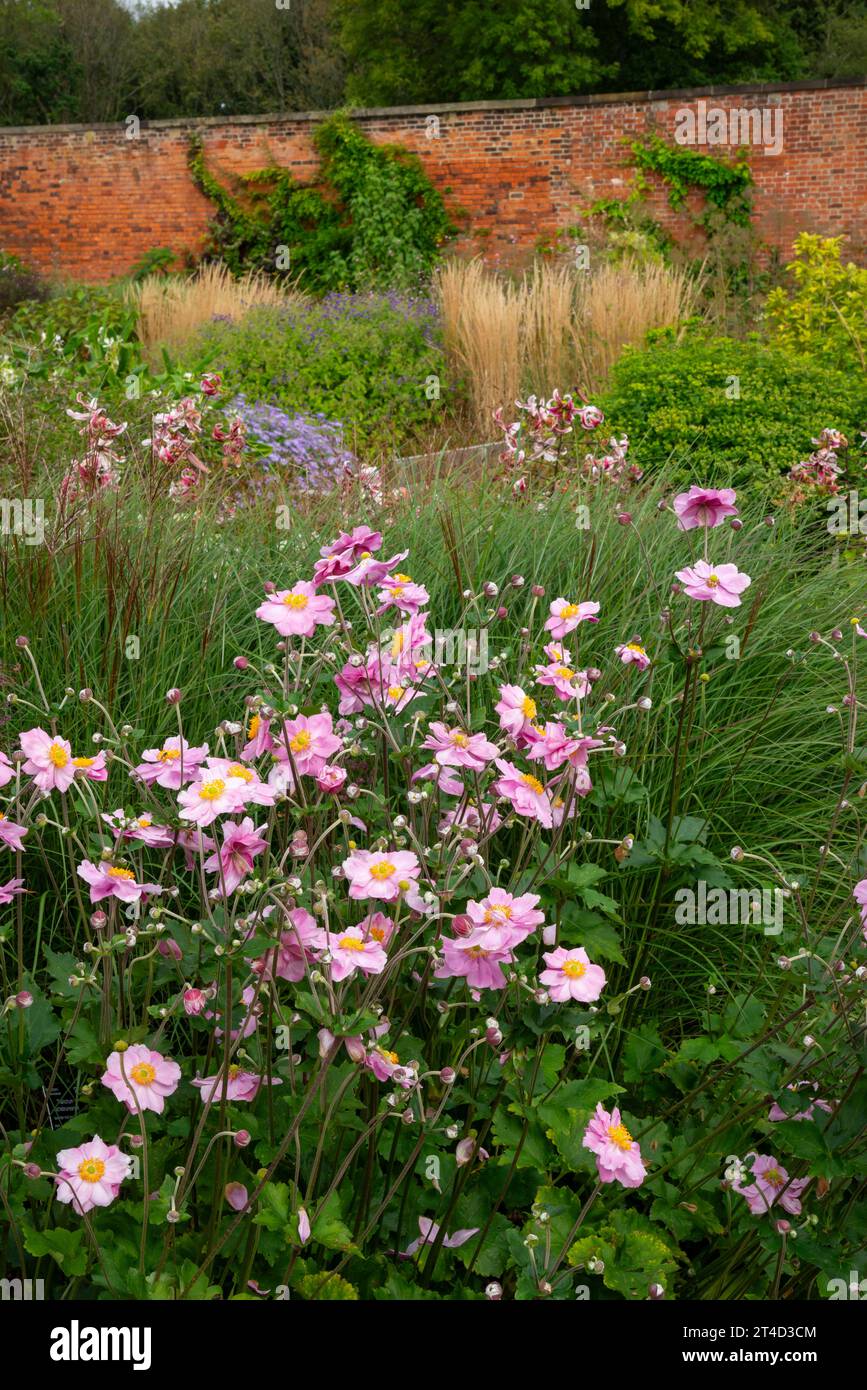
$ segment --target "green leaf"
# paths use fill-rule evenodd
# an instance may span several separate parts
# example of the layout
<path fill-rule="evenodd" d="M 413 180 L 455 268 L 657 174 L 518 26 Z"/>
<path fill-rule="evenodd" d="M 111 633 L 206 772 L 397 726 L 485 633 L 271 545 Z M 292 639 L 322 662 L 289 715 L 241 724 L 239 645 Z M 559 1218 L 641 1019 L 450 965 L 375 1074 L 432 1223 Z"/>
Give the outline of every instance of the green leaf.
<path fill-rule="evenodd" d="M 84 1228 L 69 1229 L 58 1227 L 42 1231 L 38 1231 L 25 1223 L 22 1227 L 25 1247 L 29 1253 L 35 1256 L 49 1256 L 54 1259 L 64 1273 L 70 1276 L 79 1276 L 84 1274 L 87 1266 L 87 1253 Z"/>
<path fill-rule="evenodd" d="M 641 1081 L 646 1075 L 662 1065 L 666 1057 L 666 1050 L 657 1030 L 649 1025 L 630 1034 L 624 1046 L 622 1060 L 622 1077 L 627 1082 Z"/>
<path fill-rule="evenodd" d="M 568 1252 L 569 1263 L 574 1266 L 584 1265 L 592 1258 L 602 1258 L 605 1264 L 604 1285 L 628 1299 L 646 1300 L 650 1285 L 658 1283 L 668 1292 L 681 1254 L 665 1237 L 662 1231 L 645 1217 L 628 1209 L 614 1212 L 609 1222 L 575 1242 Z"/>
<path fill-rule="evenodd" d="M 311 1222 L 311 1239 L 329 1248 L 347 1251 L 355 1249 L 350 1231 L 341 1218 L 341 1201 L 339 1192 L 335 1190 L 329 1196 L 324 1205 L 320 1206 Z"/>

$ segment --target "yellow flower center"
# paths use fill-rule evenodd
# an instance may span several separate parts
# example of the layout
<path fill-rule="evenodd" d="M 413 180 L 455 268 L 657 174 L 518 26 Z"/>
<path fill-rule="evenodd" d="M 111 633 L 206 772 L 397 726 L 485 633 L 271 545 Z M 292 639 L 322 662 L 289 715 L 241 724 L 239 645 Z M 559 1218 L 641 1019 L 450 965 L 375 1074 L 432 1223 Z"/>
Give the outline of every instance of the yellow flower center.
<path fill-rule="evenodd" d="M 285 596 L 282 601 L 285 607 L 295 610 L 303 610 L 307 606 L 309 601 L 308 596 L 301 594 L 296 594 L 290 593 Z"/>
<path fill-rule="evenodd" d="M 776 1188 L 780 1188 L 785 1185 L 785 1180 L 781 1172 L 777 1169 L 770 1169 L 763 1175 L 766 1181 Z"/>
<path fill-rule="evenodd" d="M 462 748 L 466 748 L 469 743 L 469 737 L 460 731 L 453 731 L 450 735 L 451 742 L 456 746 Z"/>
<path fill-rule="evenodd" d="M 152 824 L 152 819 L 147 816 L 142 816 L 138 818 L 137 823 L 140 828 L 149 828 Z"/>
<path fill-rule="evenodd" d="M 483 958 L 487 958 L 488 953 L 482 948 L 478 946 L 469 947 L 467 954 L 474 959 Z"/>
<path fill-rule="evenodd" d="M 79 1177 L 84 1181 L 90 1183 L 98 1183 L 105 1173 L 105 1163 L 101 1160 L 97 1158 L 90 1158 L 85 1160 L 79 1165 L 78 1172 Z"/>
<path fill-rule="evenodd" d="M 179 759 L 181 755 L 180 750 L 174 749 L 163 749 L 158 754 L 158 761 L 163 762 L 173 761 Z"/>
<path fill-rule="evenodd" d="M 96 759 L 83 756 L 72 758 L 73 765 L 77 768 L 88 768 L 94 765 Z"/>
<path fill-rule="evenodd" d="M 628 1150 L 633 1142 L 632 1137 L 624 1125 L 621 1123 L 616 1126 L 608 1126 L 608 1135 L 611 1141 L 619 1148 L 624 1151 Z"/>
<path fill-rule="evenodd" d="M 229 1079 L 234 1080 L 241 1072 L 241 1067 L 237 1064 L 232 1064 L 229 1066 L 228 1073 Z"/>
<path fill-rule="evenodd" d="M 500 905 L 486 908 L 484 919 L 486 923 L 498 922 L 504 920 L 509 920 L 512 916 L 512 909 L 507 905 Z"/>
<path fill-rule="evenodd" d="M 385 928 L 378 925 L 370 929 L 369 935 L 374 939 L 378 941 L 383 941 L 385 938 Z"/>
<path fill-rule="evenodd" d="M 401 587 L 406 584 L 412 583 L 411 577 L 405 574 L 397 573 L 393 577 Z"/>
<path fill-rule="evenodd" d="M 131 1079 L 139 1085 L 145 1086 L 149 1085 L 155 1080 L 156 1074 L 154 1066 L 145 1062 L 141 1062 L 132 1068 L 129 1075 Z"/>
<path fill-rule="evenodd" d="M 364 951 L 364 942 L 359 938 L 351 935 L 347 935 L 339 939 L 339 946 L 341 950 L 356 951 Z"/>
<path fill-rule="evenodd" d="M 377 1050 L 383 1058 L 395 1066 L 399 1064 L 399 1058 L 397 1052 L 389 1051 L 379 1046 Z"/>
<path fill-rule="evenodd" d="M 645 650 L 640 644 L 634 643 L 628 643 L 626 649 L 642 655 L 646 655 Z"/>
<path fill-rule="evenodd" d="M 234 764 L 229 767 L 227 775 L 234 778 L 240 779 L 248 783 L 254 780 L 254 775 L 252 771 L 240 764 Z"/>
<path fill-rule="evenodd" d="M 69 756 L 61 744 L 55 742 L 51 745 L 48 755 L 50 762 L 59 769 L 64 768 L 69 761 Z"/>
<path fill-rule="evenodd" d="M 530 774 L 521 774 L 521 781 L 531 789 L 536 795 L 541 795 L 544 790 L 542 783 L 536 778 Z"/>
<path fill-rule="evenodd" d="M 531 697 L 525 697 L 521 706 L 523 714 L 526 718 L 531 720 L 535 718 L 537 711 L 536 703 Z"/>
<path fill-rule="evenodd" d="M 384 860 L 371 866 L 370 871 L 371 877 L 379 880 L 383 880 L 392 876 L 396 871 L 395 865 L 388 861 Z"/>
<path fill-rule="evenodd" d="M 290 748 L 295 753 L 301 752 L 310 747 L 311 741 L 311 736 L 308 730 L 300 730 L 290 741 Z"/>
<path fill-rule="evenodd" d="M 388 697 L 398 702 L 403 696 L 405 692 L 404 688 L 396 686 L 390 686 L 388 689 Z"/>
<path fill-rule="evenodd" d="M 561 666 L 557 668 L 556 675 L 561 678 L 568 680 L 570 680 L 575 676 L 575 671 L 565 666 Z"/>
<path fill-rule="evenodd" d="M 559 615 L 562 618 L 570 619 L 573 617 L 577 616 L 580 610 L 579 605 L 572 603 L 564 606 Z"/>
<path fill-rule="evenodd" d="M 119 867 L 112 866 L 106 869 L 107 875 L 116 878 L 125 880 L 134 881 L 135 876 L 132 871 Z"/>
<path fill-rule="evenodd" d="M 248 729 L 248 739 L 255 739 L 261 724 L 261 717 L 257 714 L 252 716 L 249 722 Z"/>
<path fill-rule="evenodd" d="M 206 801 L 215 801 L 225 792 L 225 782 L 219 779 L 216 779 L 203 784 L 199 791 L 199 798 Z"/>
<path fill-rule="evenodd" d="M 568 960 L 563 963 L 562 968 L 563 974 L 572 979 L 580 979 L 586 972 L 586 966 L 582 962 L 575 960 Z"/>
<path fill-rule="evenodd" d="M 706 580 L 707 586 L 714 588 L 718 586 L 720 582 L 719 577 L 715 573 L 709 575 Z"/>

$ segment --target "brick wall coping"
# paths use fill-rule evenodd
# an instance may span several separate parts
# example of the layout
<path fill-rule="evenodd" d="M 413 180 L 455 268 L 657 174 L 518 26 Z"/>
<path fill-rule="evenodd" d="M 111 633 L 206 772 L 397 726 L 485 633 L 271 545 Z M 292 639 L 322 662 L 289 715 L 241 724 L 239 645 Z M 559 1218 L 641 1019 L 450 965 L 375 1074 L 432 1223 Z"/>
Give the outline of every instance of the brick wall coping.
<path fill-rule="evenodd" d="M 770 96 L 787 93 L 829 91 L 867 87 L 866 76 L 848 79 L 826 79 L 781 83 L 758 82 L 734 85 L 714 85 L 698 88 L 655 90 L 621 93 L 597 93 L 572 96 L 364 108 L 347 108 L 354 118 L 366 119 L 449 113 L 506 110 L 538 110 L 609 105 L 661 103 L 676 99 L 690 100 L 737 95 Z M 219 116 L 141 120 L 141 129 L 186 129 L 192 127 L 217 127 L 223 125 L 266 125 L 276 123 L 322 121 L 334 112 L 318 111 L 239 115 L 229 113 Z M 123 120 L 116 122 L 0 127 L 0 140 L 7 136 L 71 133 L 123 129 Z"/>

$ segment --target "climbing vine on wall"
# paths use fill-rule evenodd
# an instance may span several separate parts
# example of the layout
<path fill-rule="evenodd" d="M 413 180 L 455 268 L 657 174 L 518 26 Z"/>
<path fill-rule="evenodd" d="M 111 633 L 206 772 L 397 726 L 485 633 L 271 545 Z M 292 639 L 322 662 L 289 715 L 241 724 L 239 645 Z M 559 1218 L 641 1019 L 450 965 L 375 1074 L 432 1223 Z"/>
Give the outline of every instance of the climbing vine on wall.
<path fill-rule="evenodd" d="M 224 186 L 207 167 L 201 138 L 195 135 L 190 143 L 189 168 L 196 184 L 215 206 L 206 256 L 223 260 L 235 274 L 254 269 L 283 278 L 298 279 L 303 287 L 312 291 L 415 288 L 428 276 L 444 242 L 456 232 L 442 196 L 429 179 L 418 157 L 399 147 L 373 144 L 341 111 L 319 126 L 312 140 L 322 163 L 315 181 L 301 184 L 286 168 L 273 164 L 238 177 L 236 192 Z"/>
<path fill-rule="evenodd" d="M 742 227 L 749 224 L 752 211 L 751 191 L 753 180 L 748 162 L 740 153 L 731 162 L 684 147 L 670 146 L 658 136 L 652 135 L 645 139 L 631 142 L 630 148 L 635 166 L 639 169 L 658 174 L 667 186 L 670 206 L 676 210 L 682 207 L 691 188 L 699 189 L 704 193 L 707 204 L 723 213 L 726 219 Z"/>
<path fill-rule="evenodd" d="M 628 142 L 635 175 L 626 199 L 605 199 L 597 201 L 588 211 L 591 216 L 601 216 L 609 226 L 640 225 L 644 234 L 662 250 L 667 249 L 670 240 L 658 222 L 635 211 L 643 203 L 651 187 L 645 174 L 656 173 L 667 187 L 669 205 L 675 210 L 681 210 L 691 189 L 699 189 L 705 194 L 705 206 L 694 220 L 709 235 L 716 235 L 725 227 L 749 228 L 751 224 L 753 177 L 747 160 L 739 154 L 732 160 L 726 160 L 688 148 L 671 146 L 656 135 Z"/>

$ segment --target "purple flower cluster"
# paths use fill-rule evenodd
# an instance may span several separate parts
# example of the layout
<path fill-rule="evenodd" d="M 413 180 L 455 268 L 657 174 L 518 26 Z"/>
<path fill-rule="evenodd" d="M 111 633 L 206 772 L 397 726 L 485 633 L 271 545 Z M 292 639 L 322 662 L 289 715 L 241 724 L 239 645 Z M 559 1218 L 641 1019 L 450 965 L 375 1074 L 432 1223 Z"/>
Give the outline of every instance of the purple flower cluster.
<path fill-rule="evenodd" d="M 362 292 L 332 291 L 316 301 L 314 305 L 292 304 L 280 312 L 283 317 L 304 328 L 305 334 L 315 339 L 321 336 L 331 337 L 330 329 L 331 325 L 358 322 L 375 323 L 385 315 L 395 315 L 418 329 L 426 345 L 438 348 L 441 344 L 441 322 L 438 306 L 430 296 L 393 290 L 386 292 Z"/>
<path fill-rule="evenodd" d="M 291 473 L 299 491 L 307 493 L 329 491 L 339 484 L 349 466 L 355 462 L 354 457 L 344 444 L 342 425 L 319 412 L 308 415 L 286 412 L 275 405 L 262 402 L 249 403 L 244 395 L 237 395 L 231 403 L 231 408 L 243 421 L 251 443 L 259 443 L 267 451 L 260 455 L 259 462 L 266 474 L 265 483 L 270 482 L 277 471 Z"/>

